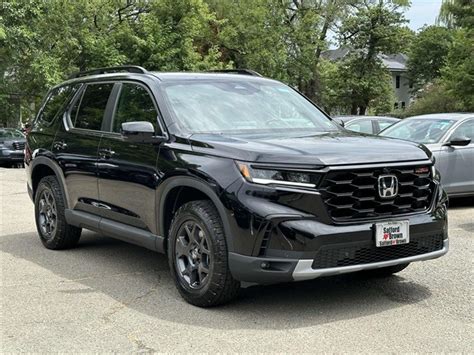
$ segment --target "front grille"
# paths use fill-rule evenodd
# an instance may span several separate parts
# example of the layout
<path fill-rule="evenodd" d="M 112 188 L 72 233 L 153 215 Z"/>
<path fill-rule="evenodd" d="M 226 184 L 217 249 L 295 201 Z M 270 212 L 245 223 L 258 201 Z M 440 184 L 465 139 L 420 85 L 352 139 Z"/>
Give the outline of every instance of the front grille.
<path fill-rule="evenodd" d="M 386 167 L 378 168 L 366 168 L 350 170 L 339 170 L 329 171 L 324 177 L 319 189 L 330 216 L 334 220 L 340 222 L 405 214 L 424 211 L 428 209 L 431 204 L 434 188 L 430 166 L 423 166 Z M 377 178 L 386 174 L 394 174 L 398 180 L 398 195 L 392 199 L 383 199 L 378 195 Z M 426 173 L 414 173 L 419 168 L 428 168 Z"/>
<path fill-rule="evenodd" d="M 13 142 L 12 146 L 14 150 L 24 150 L 25 146 L 25 142 Z"/>
<path fill-rule="evenodd" d="M 316 256 L 312 265 L 314 269 L 337 267 L 366 264 L 380 262 L 419 255 L 441 250 L 443 246 L 443 233 L 418 238 L 406 244 L 384 247 L 376 247 L 374 243 L 370 245 L 366 243 L 364 245 L 342 246 L 344 247 L 335 246 L 323 247 Z"/>

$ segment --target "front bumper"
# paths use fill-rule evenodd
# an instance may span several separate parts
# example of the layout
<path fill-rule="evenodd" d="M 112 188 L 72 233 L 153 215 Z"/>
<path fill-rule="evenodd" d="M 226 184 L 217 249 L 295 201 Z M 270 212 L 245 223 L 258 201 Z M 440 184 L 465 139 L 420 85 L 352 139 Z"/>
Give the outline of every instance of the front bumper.
<path fill-rule="evenodd" d="M 234 253 L 229 253 L 229 265 L 233 275 L 237 280 L 248 282 L 262 284 L 268 284 L 284 282 L 309 280 L 321 277 L 381 268 L 402 264 L 435 259 L 442 256 L 448 252 L 449 248 L 449 240 L 444 238 L 442 248 L 432 252 L 384 261 L 355 265 L 324 268 L 313 268 L 315 259 L 297 259 L 254 257 L 246 256 Z"/>
<path fill-rule="evenodd" d="M 237 280 L 253 283 L 266 284 L 314 279 L 320 277 L 380 268 L 437 258 L 448 252 L 447 197 L 440 188 L 436 193 L 432 206 L 428 211 L 418 214 L 394 216 L 384 219 L 347 224 L 328 224 L 313 217 L 289 215 L 268 215 L 258 224 L 266 227 L 260 229 L 269 233 L 253 231 L 257 238 L 253 252 L 247 255 L 235 250 L 229 253 L 229 263 L 230 271 Z M 410 227 L 410 243 L 402 245 L 379 248 L 375 247 L 375 236 L 374 223 L 393 220 L 408 220 Z"/>
<path fill-rule="evenodd" d="M 3 149 L 1 150 L 0 151 L 0 162 L 5 162 L 3 163 L 12 162 L 23 162 L 24 160 L 24 154 L 23 150 L 17 150 Z"/>

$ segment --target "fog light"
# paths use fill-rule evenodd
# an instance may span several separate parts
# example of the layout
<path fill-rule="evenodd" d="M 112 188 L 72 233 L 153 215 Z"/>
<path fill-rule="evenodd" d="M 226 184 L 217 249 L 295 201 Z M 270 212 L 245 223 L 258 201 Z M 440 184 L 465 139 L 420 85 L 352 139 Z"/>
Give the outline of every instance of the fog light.
<path fill-rule="evenodd" d="M 268 262 L 262 262 L 261 264 L 261 268 L 264 269 L 266 269 L 270 268 L 270 263 Z"/>

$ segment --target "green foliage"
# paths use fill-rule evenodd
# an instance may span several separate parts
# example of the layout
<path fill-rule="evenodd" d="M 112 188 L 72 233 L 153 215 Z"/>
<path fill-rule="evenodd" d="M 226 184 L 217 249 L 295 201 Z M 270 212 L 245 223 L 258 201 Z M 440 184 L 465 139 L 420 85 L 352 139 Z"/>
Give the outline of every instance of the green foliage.
<path fill-rule="evenodd" d="M 449 31 L 450 41 L 443 53 L 444 61 L 444 65 L 438 70 L 439 78 L 434 85 L 426 90 L 410 109 L 425 112 L 432 112 L 437 109 L 441 111 L 455 111 L 474 112 L 474 7 L 471 0 L 445 0 L 441 8 L 440 19 L 450 27 L 444 31 Z M 437 58 L 435 53 L 425 53 L 429 60 L 436 61 Z"/>
<path fill-rule="evenodd" d="M 446 65 L 442 70 L 442 82 L 450 96 L 458 105 L 460 111 L 474 112 L 474 38 L 471 33 L 466 30 L 459 30 L 456 34 L 453 44 L 447 56 Z"/>
<path fill-rule="evenodd" d="M 452 31 L 445 27 L 433 26 L 429 26 L 423 28 L 416 36 L 409 49 L 407 66 L 409 78 L 412 82 L 414 91 L 417 91 L 441 75 L 441 69 L 445 64 L 448 51 L 451 45 L 453 36 Z"/>
<path fill-rule="evenodd" d="M 474 28 L 474 8 L 472 0 L 443 0 L 439 16 L 439 20 L 444 23 L 451 27 L 461 28 L 472 29 Z"/>
<path fill-rule="evenodd" d="M 196 71 L 224 68 L 249 68 L 292 85 L 331 112 L 387 112 L 393 101 L 391 78 L 379 59 L 380 54 L 399 53 L 410 47 L 410 72 L 418 90 L 433 81 L 437 83 L 432 89 L 424 90 L 417 107 L 430 100 L 430 95 L 447 95 L 459 110 L 473 110 L 473 8 L 468 0 L 445 0 L 441 16 L 449 24 L 448 28 L 426 27 L 416 36 L 406 27 L 402 12 L 408 4 L 407 0 L 193 0 L 48 0 L 10 0 L 2 2 L 0 16 L 0 124 L 17 122 L 20 116 L 25 120 L 31 117 L 48 89 L 67 78 L 73 72 L 99 67 L 126 64 L 141 65 L 151 70 L 174 71 L 187 70 Z M 336 63 L 322 59 L 321 53 L 329 47 L 328 36 L 331 30 L 337 34 L 338 44 L 352 47 L 351 55 Z"/>
<path fill-rule="evenodd" d="M 335 84 L 336 99 L 340 102 L 344 102 L 345 106 L 350 107 L 350 114 L 365 114 L 369 106 L 375 104 L 378 110 L 386 110 L 389 106 L 381 103 L 385 101 L 392 105 L 390 100 L 393 96 L 391 86 L 391 79 L 386 69 L 379 58 L 380 54 L 391 54 L 399 52 L 411 34 L 400 25 L 406 22 L 401 11 L 405 3 L 392 1 L 379 0 L 375 2 L 365 2 L 356 7 L 355 11 L 345 20 L 341 28 L 340 41 L 352 49 L 352 53 L 340 63 L 335 79 Z"/>
<path fill-rule="evenodd" d="M 462 110 L 457 101 L 439 81 L 435 81 L 435 82 L 426 86 L 415 102 L 406 110 L 401 114 L 397 116 L 406 117 L 424 114 L 434 113 L 451 112 L 462 111 Z"/>

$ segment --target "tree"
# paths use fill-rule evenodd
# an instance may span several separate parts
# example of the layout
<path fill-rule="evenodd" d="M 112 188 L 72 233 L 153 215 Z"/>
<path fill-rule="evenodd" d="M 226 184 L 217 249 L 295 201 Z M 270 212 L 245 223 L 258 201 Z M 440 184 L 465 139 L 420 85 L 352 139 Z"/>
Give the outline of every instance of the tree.
<path fill-rule="evenodd" d="M 0 97 L 2 109 L 0 120 L 4 123 L 11 115 L 18 115 L 16 111 L 32 111 L 50 87 L 64 80 L 72 72 L 100 67 L 127 64 L 143 65 L 154 70 L 201 70 L 221 66 L 220 54 L 216 45 L 214 30 L 220 25 L 202 0 L 128 0 L 124 1 L 112 0 L 48 1 L 40 2 L 12 0 L 2 4 L 0 31 Z M 14 102 L 21 102 L 12 108 L 5 103 Z M 11 93 L 21 94 L 12 98 Z"/>
<path fill-rule="evenodd" d="M 445 24 L 449 27 L 460 28 L 473 29 L 474 25 L 474 8 L 472 0 L 443 0 L 438 19 L 441 22 Z"/>
<path fill-rule="evenodd" d="M 447 55 L 453 39 L 453 35 L 452 31 L 445 27 L 435 26 L 429 26 L 423 28 L 416 36 L 411 45 L 409 50 L 407 66 L 409 79 L 413 85 L 413 91 L 417 91 L 441 75 L 441 70 L 445 64 Z"/>
<path fill-rule="evenodd" d="M 461 28 L 455 35 L 453 44 L 449 51 L 446 62 L 446 66 L 441 71 L 442 75 L 441 82 L 455 102 L 459 102 L 458 109 L 461 111 L 474 112 L 474 41 L 473 32 Z"/>
<path fill-rule="evenodd" d="M 458 102 L 459 110 L 466 111 L 474 111 L 474 7 L 471 0 L 445 0 L 443 2 L 440 14 L 440 19 L 442 20 L 455 31 L 454 40 L 447 56 L 445 67 L 441 71 L 441 83 L 452 98 Z"/>
<path fill-rule="evenodd" d="M 224 24 L 219 30 L 220 50 L 222 54 L 222 59 L 238 68 L 249 68 L 257 71 L 267 76 L 282 80 L 297 88 L 315 101 L 319 101 L 320 83 L 318 64 L 322 51 L 328 48 L 327 37 L 328 31 L 332 28 L 348 9 L 349 5 L 359 0 L 283 0 L 279 1 L 269 0 L 206 0 L 211 9 Z"/>
<path fill-rule="evenodd" d="M 376 102 L 381 102 L 383 98 L 390 97 L 390 78 L 380 59 L 380 54 L 393 54 L 400 51 L 406 39 L 407 31 L 400 26 L 406 22 L 401 11 L 403 7 L 407 6 L 407 2 L 403 1 L 377 0 L 379 1 L 367 1 L 354 6 L 354 10 L 342 24 L 340 28 L 340 40 L 342 44 L 351 48 L 351 53 L 339 63 L 340 67 L 335 79 L 336 85 L 340 88 L 334 91 L 339 93 L 338 101 L 349 104 L 351 114 L 365 114 L 370 104 Z"/>

